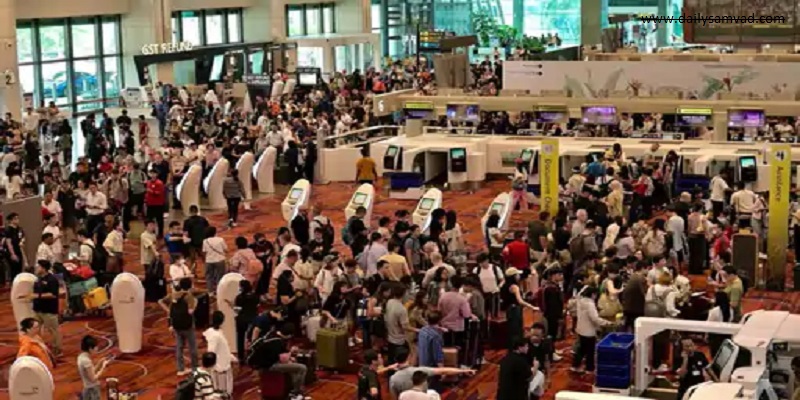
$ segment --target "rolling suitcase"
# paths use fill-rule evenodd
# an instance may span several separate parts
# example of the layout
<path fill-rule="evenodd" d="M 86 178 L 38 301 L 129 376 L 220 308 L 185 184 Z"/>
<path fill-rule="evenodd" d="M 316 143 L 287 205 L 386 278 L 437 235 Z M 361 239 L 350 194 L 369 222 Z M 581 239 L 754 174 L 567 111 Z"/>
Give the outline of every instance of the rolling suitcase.
<path fill-rule="evenodd" d="M 166 281 L 163 277 L 159 276 L 150 275 L 146 275 L 143 281 L 143 285 L 145 290 L 145 301 L 150 303 L 157 302 L 163 298 L 167 296 L 167 290 Z"/>
<path fill-rule="evenodd" d="M 464 365 L 470 367 L 478 365 L 482 352 L 481 340 L 480 336 L 481 330 L 481 321 L 477 320 L 471 320 L 466 321 L 465 339 L 463 351 L 463 355 Z"/>
<path fill-rule="evenodd" d="M 97 287 L 84 294 L 83 299 L 84 305 L 87 310 L 91 310 L 102 309 L 106 308 L 109 304 L 109 300 L 107 290 L 103 287 Z"/>
<path fill-rule="evenodd" d="M 297 362 L 306 366 L 307 370 L 305 381 L 304 383 L 306 387 L 307 387 L 317 382 L 317 377 L 316 373 L 317 367 L 317 356 L 316 351 L 312 350 L 303 353 L 299 353 L 296 357 Z"/>
<path fill-rule="evenodd" d="M 194 294 L 197 301 L 196 307 L 194 311 L 194 320 L 196 328 L 204 329 L 210 327 L 210 301 L 209 297 L 208 292 L 200 292 Z"/>
<path fill-rule="evenodd" d="M 489 334 L 489 346 L 493 349 L 506 349 L 508 346 L 508 325 L 507 321 L 504 317 L 503 319 L 490 319 L 488 324 Z"/>
<path fill-rule="evenodd" d="M 316 342 L 318 333 L 321 327 L 321 321 L 322 317 L 319 315 L 315 315 L 308 318 L 306 322 L 306 335 L 309 341 L 312 343 Z"/>
<path fill-rule="evenodd" d="M 349 353 L 348 342 L 348 334 L 346 330 L 342 329 L 321 329 L 317 336 L 316 348 L 318 367 L 335 370 L 340 370 L 344 368 L 348 365 L 348 357 Z"/>
<path fill-rule="evenodd" d="M 289 379 L 287 374 L 280 373 L 267 370 L 259 370 L 259 383 L 261 399 L 264 400 L 284 400 L 288 399 L 290 391 Z"/>

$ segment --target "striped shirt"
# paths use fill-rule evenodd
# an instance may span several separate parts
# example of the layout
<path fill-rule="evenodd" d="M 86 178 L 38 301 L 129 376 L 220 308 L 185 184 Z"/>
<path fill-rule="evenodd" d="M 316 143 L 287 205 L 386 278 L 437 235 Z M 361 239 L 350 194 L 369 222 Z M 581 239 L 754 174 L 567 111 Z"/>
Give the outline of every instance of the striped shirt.
<path fill-rule="evenodd" d="M 203 370 L 198 370 L 195 373 L 195 393 L 194 400 L 208 400 L 217 399 L 218 397 L 216 394 L 213 382 L 211 375 L 207 372 Z"/>

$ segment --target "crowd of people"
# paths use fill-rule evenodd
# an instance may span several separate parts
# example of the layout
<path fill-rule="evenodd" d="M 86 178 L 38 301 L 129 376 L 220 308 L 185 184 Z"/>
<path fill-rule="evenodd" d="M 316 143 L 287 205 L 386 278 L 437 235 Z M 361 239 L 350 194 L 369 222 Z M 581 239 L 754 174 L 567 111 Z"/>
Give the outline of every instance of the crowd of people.
<path fill-rule="evenodd" d="M 29 110 L 21 123 L 8 117 L 0 126 L 0 137 L 6 138 L 6 198 L 43 194 L 42 213 L 47 224 L 42 232 L 22 232 L 17 214 L 6 215 L 2 249 L 3 285 L 31 264 L 38 279 L 30 299 L 37 317 L 21 321 L 20 354 L 36 356 L 53 370 L 63 358 L 59 328 L 61 281 L 74 272 L 71 266 L 89 266 L 101 281 L 131 268 L 122 253 L 131 233 L 140 224 L 138 264 L 144 270 L 147 296 L 169 315 L 170 331 L 176 336 L 176 372 L 188 382 L 196 400 L 232 396 L 235 363 L 261 370 L 290 374 L 293 398 L 304 398 L 306 374 L 315 373 L 298 360 L 297 337 L 307 333 L 309 316 L 320 313 L 324 326 L 345 326 L 351 333 L 348 345 L 364 347 L 363 365 L 358 374 L 358 399 L 383 399 L 381 380 L 386 379 L 392 395 L 403 400 L 427 399 L 444 391 L 455 375 L 473 375 L 483 362 L 484 347 L 508 349 L 499 369 L 497 397 L 504 400 L 541 397 L 562 354 L 558 345 L 569 337 L 575 337 L 571 370 L 578 373 L 593 371 L 597 337 L 616 328 L 631 330 L 635 319 L 653 310 L 662 318 L 705 318 L 730 322 L 741 316 L 741 303 L 747 284 L 730 265 L 731 236 L 746 225 L 762 233 L 768 211 L 762 198 L 732 180 L 725 170 L 711 180 L 711 186 L 691 193 L 675 193 L 676 156 L 654 146 L 640 161 L 627 158 L 617 143 L 600 158 L 588 160 L 562 185 L 562 201 L 557 216 L 543 210 L 522 229 L 505 231 L 498 214 L 489 216 L 484 229 L 485 243 L 466 243 L 457 210 L 434 210 L 428 229 L 414 224 L 407 209 L 369 221 L 363 208 L 338 228 L 315 206 L 303 210 L 275 235 L 236 236 L 232 249 L 219 234 L 223 227 L 215 227 L 192 206 L 189 215 L 173 218 L 169 208 L 180 208 L 174 189 L 191 163 L 201 165 L 205 175 L 222 156 L 235 165 L 241 154 L 275 147 L 290 167 L 292 181 L 303 177 L 313 182 L 317 132 L 327 136 L 375 124 L 372 95 L 404 86 L 425 87 L 433 77 L 400 64 L 384 75 L 375 71 L 338 76 L 333 82 L 276 99 L 257 98 L 249 115 L 232 98 L 220 102 L 213 90 L 196 99 L 183 88 L 160 84 L 151 116 L 159 122 L 157 132 L 151 132 L 147 116 L 88 116 L 79 126 L 86 150 L 71 169 L 72 130 L 53 104 L 40 111 Z M 196 336 L 196 311 L 200 309 L 198 288 L 214 296 L 223 274 L 236 271 L 245 277 L 235 300 L 237 348 L 233 353 L 220 329 L 226 317 L 219 311 L 211 313 L 202 354 Z M 669 336 L 656 338 L 652 360 L 655 369 L 676 371 L 683 391 L 698 377 L 685 371 L 686 359 L 699 356 L 689 338 L 681 341 L 678 361 L 669 362 Z M 85 336 L 78 360 L 84 399 L 100 399 L 99 381 L 109 361 L 93 361 L 97 339 Z M 711 267 L 710 283 L 717 288 L 713 310 L 695 315 L 687 271 L 700 259 L 699 271 Z M 512 184 L 517 208 L 529 208 L 536 199 L 528 194 L 531 172 L 521 162 Z M 230 227 L 236 226 L 242 191 L 235 170 L 224 181 Z M 42 235 L 35 260 L 27 260 L 23 251 L 26 235 Z M 374 162 L 362 161 L 357 181 L 374 182 Z M 80 304 L 67 303 L 71 313 L 81 314 Z M 188 350 L 190 365 L 184 364 L 183 349 Z M 169 284 L 160 291 L 157 282 L 165 279 Z M 49 332 L 49 340 L 42 340 L 41 328 Z M 258 342 L 258 360 L 251 360 Z"/>

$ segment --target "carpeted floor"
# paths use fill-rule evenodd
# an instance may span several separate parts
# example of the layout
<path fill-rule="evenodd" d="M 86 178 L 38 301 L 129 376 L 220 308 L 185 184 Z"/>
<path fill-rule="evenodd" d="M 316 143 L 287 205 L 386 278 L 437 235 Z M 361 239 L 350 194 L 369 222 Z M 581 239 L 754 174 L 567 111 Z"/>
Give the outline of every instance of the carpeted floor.
<path fill-rule="evenodd" d="M 146 311 L 143 351 L 135 355 L 119 355 L 108 367 L 105 376 L 118 378 L 122 390 L 140 392 L 140 399 L 172 399 L 177 380 L 174 358 L 174 339 L 167 331 L 166 316 L 160 308 L 149 304 Z M 81 337 L 88 333 L 100 338 L 102 355 L 116 354 L 114 323 L 109 311 L 109 317 L 80 319 L 66 322 L 61 327 L 64 343 L 65 355 L 53 373 L 56 383 L 55 399 L 76 399 L 81 386 L 75 362 Z M 483 244 L 480 220 L 493 198 L 500 192 L 508 189 L 508 182 L 490 182 L 486 187 L 473 193 L 444 192 L 444 208 L 457 210 L 469 246 L 475 251 Z M 277 195 L 261 198 L 253 202 L 253 210 L 241 212 L 240 226 L 222 233 L 232 249 L 234 237 L 242 235 L 251 238 L 254 233 L 262 232 L 272 239 L 278 228 L 285 225 L 280 215 L 280 203 L 284 197 Z M 444 396 L 445 400 L 493 398 L 496 391 L 497 363 L 503 356 L 502 352 L 490 351 L 486 354 L 488 363 L 474 377 L 463 381 Z M 7 388 L 8 369 L 17 352 L 17 336 L 7 289 L 0 294 L 0 369 L 0 389 Z M 333 184 L 313 188 L 313 201 L 324 214 L 333 220 L 338 230 L 345 222 L 343 211 L 357 185 L 352 184 Z M 355 376 L 352 372 L 336 375 L 319 371 L 320 381 L 310 389 L 309 395 L 316 400 L 346 399 L 356 397 Z M 580 377 L 567 371 L 571 357 L 566 350 L 564 360 L 556 364 L 546 398 L 561 390 L 590 391 L 593 378 L 589 373 Z M 761 309 L 779 309 L 797 312 L 800 305 L 800 294 L 751 292 L 745 303 L 746 310 Z M 236 369 L 235 399 L 258 400 L 256 376 L 245 368 Z M 372 219 L 376 220 L 381 216 L 390 216 L 398 209 L 414 210 L 415 202 L 390 199 L 377 189 L 378 195 Z M 130 241 L 126 245 L 126 265 L 133 266 L 125 269 L 143 275 L 142 268 L 138 266 L 138 242 Z M 517 213 L 512 220 L 512 227 L 523 227 L 533 213 Z M 220 213 L 209 213 L 209 218 L 215 226 L 222 227 L 227 219 Z M 356 350 L 351 354 L 354 364 L 351 370 L 357 369 L 361 354 Z M 8 399 L 7 391 L 0 392 L 0 400 Z M 567 350 L 570 341 L 565 341 L 558 346 Z M 703 285 L 704 280 L 697 278 L 697 285 Z M 529 313 L 526 317 L 529 321 L 535 317 Z"/>

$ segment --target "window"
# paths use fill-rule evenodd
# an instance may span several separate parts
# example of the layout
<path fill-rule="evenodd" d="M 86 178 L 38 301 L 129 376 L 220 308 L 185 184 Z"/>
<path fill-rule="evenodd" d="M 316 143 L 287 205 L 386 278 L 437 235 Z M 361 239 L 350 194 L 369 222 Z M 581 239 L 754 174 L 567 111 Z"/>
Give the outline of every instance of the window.
<path fill-rule="evenodd" d="M 33 94 L 33 104 L 38 105 L 52 101 L 74 113 L 100 109 L 111 103 L 108 98 L 118 98 L 120 84 L 123 79 L 120 75 L 121 67 L 120 18 L 116 16 L 105 16 L 50 20 L 18 21 L 19 80 L 25 94 Z M 116 81 L 109 86 L 108 81 Z"/>
<path fill-rule="evenodd" d="M 292 5 L 286 6 L 286 28 L 287 36 L 291 37 L 335 33 L 335 13 L 334 4 L 330 3 L 316 4 Z"/>
<path fill-rule="evenodd" d="M 524 33 L 532 36 L 539 37 L 543 35 L 553 34 L 557 33 L 565 44 L 580 43 L 581 16 L 581 11 L 580 0 L 525 0 L 524 27 Z"/>
<path fill-rule="evenodd" d="M 323 68 L 323 61 L 324 53 L 322 47 L 298 47 L 297 51 L 298 55 L 298 65 L 306 67 L 314 67 Z"/>
<path fill-rule="evenodd" d="M 381 14 L 382 8 L 380 4 L 371 4 L 371 25 L 373 31 L 379 31 L 381 28 Z"/>
<path fill-rule="evenodd" d="M 242 9 L 217 9 L 215 10 L 204 10 L 173 12 L 172 17 L 172 42 L 189 42 L 196 46 L 213 45 L 242 42 Z"/>

